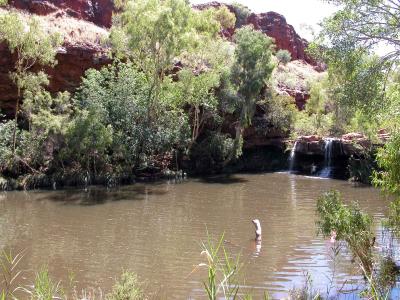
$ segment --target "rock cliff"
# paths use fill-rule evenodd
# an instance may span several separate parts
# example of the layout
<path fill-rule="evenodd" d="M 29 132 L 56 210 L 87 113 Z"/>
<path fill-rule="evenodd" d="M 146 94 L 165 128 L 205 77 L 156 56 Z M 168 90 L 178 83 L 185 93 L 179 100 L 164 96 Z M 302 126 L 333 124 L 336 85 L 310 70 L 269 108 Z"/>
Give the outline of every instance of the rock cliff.
<path fill-rule="evenodd" d="M 112 13 L 114 9 L 114 5 L 112 0 L 53 0 L 49 1 L 45 0 L 12 0 L 8 3 L 14 7 L 20 9 L 25 10 L 33 14 L 40 15 L 48 15 L 57 11 L 65 13 L 71 17 L 92 22 L 98 26 L 107 27 L 111 27 Z"/>

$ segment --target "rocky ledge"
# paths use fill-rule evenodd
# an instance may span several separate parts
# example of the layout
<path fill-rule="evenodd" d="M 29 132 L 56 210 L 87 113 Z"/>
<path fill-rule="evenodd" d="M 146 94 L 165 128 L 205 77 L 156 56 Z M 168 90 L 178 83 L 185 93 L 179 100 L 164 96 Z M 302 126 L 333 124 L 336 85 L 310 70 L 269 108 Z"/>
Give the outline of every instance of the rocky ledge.
<path fill-rule="evenodd" d="M 346 157 L 362 155 L 362 151 L 371 147 L 383 145 L 390 137 L 384 129 L 377 131 L 376 142 L 373 142 L 363 134 L 359 133 L 351 133 L 345 134 L 340 137 L 323 137 L 315 135 L 305 136 L 301 136 L 296 139 L 293 144 L 293 150 L 296 154 L 316 156 L 325 156 L 329 143 L 332 148 L 331 153 L 332 157 L 344 156 Z"/>

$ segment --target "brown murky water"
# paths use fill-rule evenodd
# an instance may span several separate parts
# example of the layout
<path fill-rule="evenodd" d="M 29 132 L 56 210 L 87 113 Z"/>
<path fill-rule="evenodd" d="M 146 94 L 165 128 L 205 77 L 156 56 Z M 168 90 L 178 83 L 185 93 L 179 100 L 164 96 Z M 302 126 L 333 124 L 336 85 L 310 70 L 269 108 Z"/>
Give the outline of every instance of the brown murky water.
<path fill-rule="evenodd" d="M 334 281 L 340 284 L 355 277 L 347 257 L 334 264 L 331 258 L 331 244 L 316 235 L 315 216 L 316 199 L 323 190 L 339 189 L 347 200 L 358 200 L 361 207 L 379 219 L 384 215 L 387 203 L 374 188 L 356 187 L 344 181 L 328 180 L 291 175 L 283 173 L 274 174 L 236 175 L 227 179 L 205 180 L 189 180 L 180 184 L 159 183 L 155 184 L 138 184 L 113 190 L 96 188 L 85 191 L 70 190 L 56 191 L 12 192 L 0 194 L 0 248 L 10 248 L 17 252 L 25 249 L 26 254 L 21 264 L 26 282 L 32 282 L 33 271 L 45 264 L 53 277 L 61 280 L 66 287 L 73 281 L 78 290 L 84 287 L 100 287 L 105 291 L 109 290 L 114 280 L 124 269 L 135 271 L 146 284 L 146 290 L 156 294 L 156 298 L 179 299 L 203 299 L 202 281 L 207 273 L 203 269 L 190 274 L 196 264 L 202 262 L 200 242 L 207 238 L 206 230 L 216 237 L 225 231 L 226 246 L 233 253 L 241 253 L 243 264 L 243 273 L 246 278 L 243 288 L 257 296 L 267 291 L 277 297 L 282 297 L 293 287 L 302 285 L 308 273 L 313 280 L 314 287 L 325 291 L 334 273 Z M 262 246 L 256 246 L 254 240 L 254 227 L 250 221 L 259 217 L 263 230 Z"/>

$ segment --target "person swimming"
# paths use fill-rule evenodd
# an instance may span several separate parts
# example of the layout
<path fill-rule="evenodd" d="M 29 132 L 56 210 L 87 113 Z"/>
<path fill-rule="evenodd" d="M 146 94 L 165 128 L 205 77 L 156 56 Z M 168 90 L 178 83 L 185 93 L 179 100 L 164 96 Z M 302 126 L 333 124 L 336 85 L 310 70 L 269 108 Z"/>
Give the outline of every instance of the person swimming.
<path fill-rule="evenodd" d="M 261 241 L 261 235 L 262 233 L 260 221 L 257 219 L 253 219 L 252 222 L 254 225 L 256 230 L 255 231 L 256 237 L 256 241 Z"/>

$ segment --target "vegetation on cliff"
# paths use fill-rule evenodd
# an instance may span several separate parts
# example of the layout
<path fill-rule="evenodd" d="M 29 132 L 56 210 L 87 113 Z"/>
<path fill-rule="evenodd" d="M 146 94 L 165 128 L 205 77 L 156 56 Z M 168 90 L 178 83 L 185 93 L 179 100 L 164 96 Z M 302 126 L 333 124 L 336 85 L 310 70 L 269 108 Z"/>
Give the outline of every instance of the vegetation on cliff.
<path fill-rule="evenodd" d="M 377 141 L 377 130 L 391 131 L 396 124 L 398 103 L 397 42 L 390 14 L 395 14 L 397 7 L 383 2 L 362 2 L 362 11 L 358 12 L 353 2 L 335 1 L 344 7 L 324 23 L 324 29 L 308 51 L 327 65 L 327 73 L 320 73 L 316 76 L 299 71 L 301 65 L 291 62 L 290 51 L 275 49 L 273 40 L 249 25 L 250 12 L 241 5 L 211 7 L 194 10 L 184 1 L 177 0 L 153 1 L 120 1 L 106 45 L 110 51 L 111 64 L 99 70 L 87 70 L 79 89 L 73 93 L 50 94 L 45 88 L 48 83 L 46 72 L 57 63 L 54 55 L 61 50 L 61 35 L 47 34 L 34 17 L 23 18 L 11 11 L 1 15 L 1 39 L 15 55 L 15 71 L 12 75 L 18 94 L 14 119 L 1 118 L 0 171 L 10 187 L 54 186 L 60 184 L 76 184 L 129 182 L 136 176 L 161 175 L 166 169 L 184 169 L 199 173 L 208 173 L 221 171 L 241 156 L 245 134 L 250 130 L 261 136 L 334 135 L 357 131 Z M 380 41 L 391 44 L 395 50 L 382 57 L 375 55 L 372 48 Z M 373 8 L 374 17 L 383 19 L 379 22 L 366 23 L 359 18 Z M 234 37 L 227 39 L 220 32 L 235 31 Z M 302 103 L 298 103 L 298 95 L 302 95 Z M 304 110 L 295 110 L 295 104 Z"/>
<path fill-rule="evenodd" d="M 2 138 L 0 158 L 1 173 L 10 180 L 10 187 L 52 186 L 56 184 L 71 183 L 77 184 L 102 183 L 114 184 L 121 180 L 130 181 L 136 173 L 147 174 L 159 173 L 168 168 L 181 169 L 179 163 L 182 157 L 194 157 L 204 152 L 214 152 L 212 157 L 201 157 L 209 172 L 223 167 L 241 154 L 243 129 L 251 124 L 256 104 L 259 100 L 269 103 L 266 92 L 274 65 L 272 57 L 275 50 L 271 39 L 247 25 L 236 31 L 233 44 L 219 36 L 221 30 L 234 27 L 235 17 L 225 6 L 198 11 L 192 9 L 184 0 L 158 1 L 128 1 L 121 4 L 121 13 L 116 15 L 108 42 L 114 62 L 100 70 L 88 70 L 78 91 L 73 95 L 66 93 L 52 95 L 43 88 L 48 84 L 45 66 L 56 63 L 55 56 L 60 44 L 58 36 L 44 34 L 35 19 L 26 24 L 16 14 L 8 13 L 1 16 L 1 22 L 9 26 L 2 26 L 1 37 L 17 55 L 15 82 L 20 91 L 17 104 L 23 102 L 22 108 L 17 107 L 14 120 L 3 119 L 0 129 Z M 268 109 L 282 111 L 287 104 L 276 100 Z M 236 133 L 232 134 L 223 129 L 227 121 L 235 124 Z M 24 35 L 16 34 L 25 26 L 31 29 Z"/>

